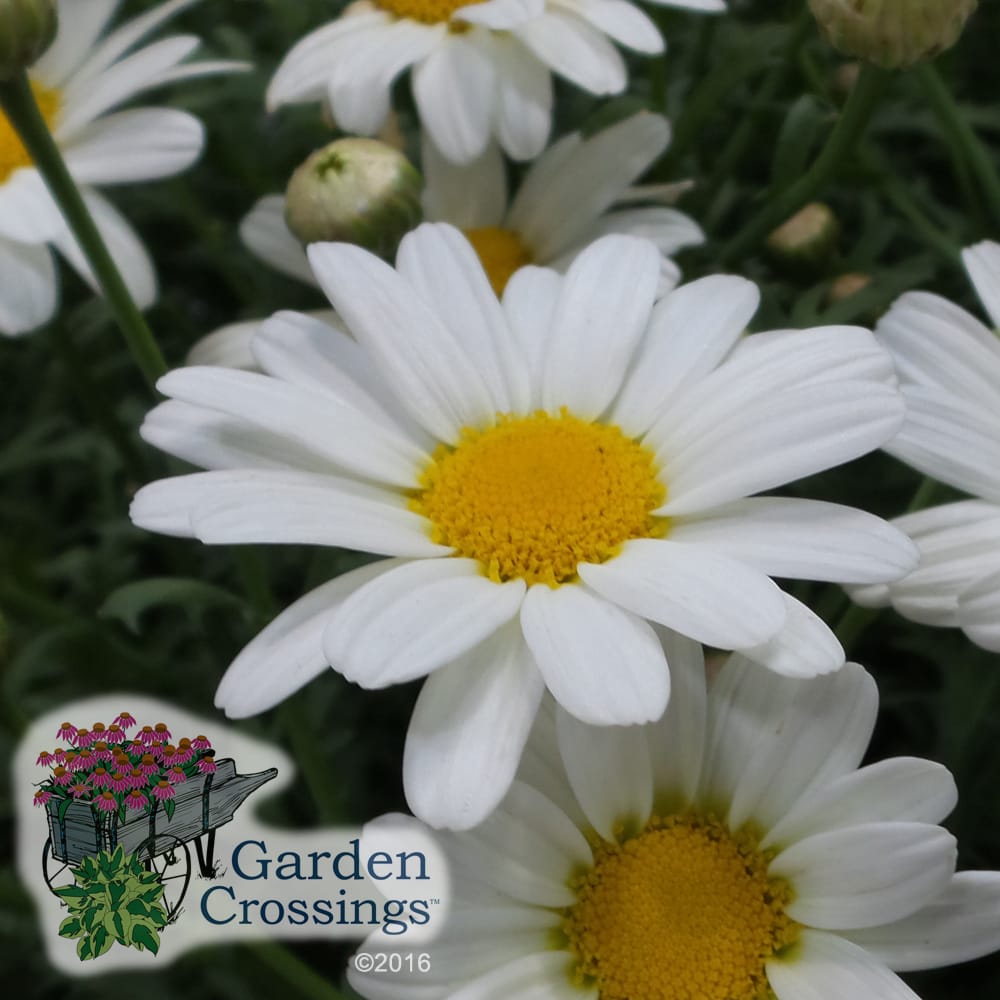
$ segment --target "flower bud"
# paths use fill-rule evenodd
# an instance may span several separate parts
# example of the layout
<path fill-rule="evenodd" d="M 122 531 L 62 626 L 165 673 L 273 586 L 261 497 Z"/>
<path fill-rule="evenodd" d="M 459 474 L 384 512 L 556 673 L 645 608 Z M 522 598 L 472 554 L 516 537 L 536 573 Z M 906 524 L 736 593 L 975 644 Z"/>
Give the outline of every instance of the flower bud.
<path fill-rule="evenodd" d="M 767 250 L 776 261 L 787 265 L 792 269 L 802 271 L 813 271 L 821 268 L 829 258 L 836 246 L 839 233 L 839 225 L 833 212 L 827 205 L 816 202 L 807 205 L 771 233 L 766 242 Z"/>
<path fill-rule="evenodd" d="M 11 79 L 31 65 L 41 56 L 53 41 L 58 24 L 58 16 L 55 0 L 0 0 L 0 81 Z"/>
<path fill-rule="evenodd" d="M 831 304 L 844 300 L 851 297 L 871 285 L 872 279 L 870 275 L 852 272 L 842 274 L 835 279 L 830 286 L 827 293 L 827 300 Z"/>
<path fill-rule="evenodd" d="M 287 188 L 285 215 L 290 230 L 305 244 L 322 241 L 342 241 L 357 244 L 385 258 L 391 258 L 402 237 L 422 220 L 421 199 L 422 177 L 402 153 L 376 140 L 363 138 L 348 138 L 335 141 L 310 156 L 294 173 Z"/>
<path fill-rule="evenodd" d="M 952 46 L 957 40 L 967 19 L 976 8 L 978 0 L 810 0 L 811 10 L 831 44 L 842 53 L 863 59 L 886 68 L 902 68 L 935 56 Z"/>

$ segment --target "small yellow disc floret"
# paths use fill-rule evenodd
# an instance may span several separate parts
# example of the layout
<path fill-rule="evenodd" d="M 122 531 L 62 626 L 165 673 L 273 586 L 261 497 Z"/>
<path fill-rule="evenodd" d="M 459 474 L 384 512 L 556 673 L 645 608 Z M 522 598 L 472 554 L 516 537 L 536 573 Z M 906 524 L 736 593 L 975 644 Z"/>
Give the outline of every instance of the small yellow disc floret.
<path fill-rule="evenodd" d="M 18 135 L 4 113 L 0 110 L 0 184 L 5 183 L 15 171 L 21 168 L 31 166 L 33 161 Z M 60 92 L 55 89 L 47 89 L 32 81 L 31 88 L 42 116 L 51 131 L 61 107 L 62 100 Z"/>
<path fill-rule="evenodd" d="M 453 13 L 459 9 L 477 3 L 485 2 L 485 0 L 376 0 L 377 5 L 397 17 L 414 20 L 428 24 L 440 23 L 449 21 Z"/>
<path fill-rule="evenodd" d="M 411 508 L 431 520 L 433 541 L 454 548 L 459 555 L 479 560 L 490 578 L 498 582 L 517 579 L 554 586 L 574 580 L 579 563 L 601 563 L 613 557 L 628 539 L 663 535 L 668 522 L 650 513 L 665 501 L 666 491 L 657 477 L 653 453 L 614 426 L 586 422 L 565 412 L 557 417 L 541 412 L 525 417 L 501 416 L 494 427 L 481 431 L 466 428 L 457 447 L 440 446 L 421 479 L 422 490 L 412 499 Z"/>
<path fill-rule="evenodd" d="M 577 962 L 575 975 L 579 985 L 597 986 L 601 1000 L 766 1000 L 771 997 L 764 963 L 796 941 L 798 927 L 784 912 L 792 893 L 785 882 L 767 877 L 768 857 L 757 848 L 757 840 L 747 829 L 734 834 L 712 817 L 688 814 L 650 820 L 641 834 L 620 843 L 597 840 L 593 866 L 573 883 L 578 901 L 565 911 L 563 930 Z"/>
<path fill-rule="evenodd" d="M 509 280 L 518 269 L 533 262 L 532 254 L 515 231 L 498 227 L 482 227 L 464 231 L 465 235 L 475 250 L 497 296 L 501 296 Z"/>

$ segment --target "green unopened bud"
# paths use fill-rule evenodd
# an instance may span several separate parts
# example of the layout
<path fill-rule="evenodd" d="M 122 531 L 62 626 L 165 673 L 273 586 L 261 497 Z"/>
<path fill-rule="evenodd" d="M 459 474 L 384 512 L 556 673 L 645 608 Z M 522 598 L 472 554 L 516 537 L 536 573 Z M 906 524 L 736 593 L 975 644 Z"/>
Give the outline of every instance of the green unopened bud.
<path fill-rule="evenodd" d="M 340 241 L 354 243 L 386 258 L 392 257 L 402 237 L 422 220 L 421 195 L 423 179 L 402 153 L 377 140 L 361 138 L 339 139 L 311 155 L 294 173 L 287 188 L 285 216 L 290 230 L 305 244 L 323 241 Z"/>
<path fill-rule="evenodd" d="M 809 0 L 812 12 L 832 45 L 845 54 L 863 59 L 886 68 L 902 68 L 935 56 L 952 46 L 960 35 L 966 21 L 976 8 L 978 0 Z"/>
<path fill-rule="evenodd" d="M 825 264 L 835 248 L 839 233 L 839 224 L 833 212 L 827 205 L 818 202 L 807 205 L 771 233 L 766 242 L 766 247 L 774 259 L 796 270 L 815 271 Z"/>
<path fill-rule="evenodd" d="M 51 44 L 54 39 L 58 24 L 58 17 L 55 0 L 0 0 L 0 81 L 13 78 L 35 62 Z"/>
<path fill-rule="evenodd" d="M 848 299 L 871 285 L 872 279 L 870 275 L 852 272 L 843 274 L 837 277 L 830 286 L 827 293 L 827 301 L 831 304 Z"/>

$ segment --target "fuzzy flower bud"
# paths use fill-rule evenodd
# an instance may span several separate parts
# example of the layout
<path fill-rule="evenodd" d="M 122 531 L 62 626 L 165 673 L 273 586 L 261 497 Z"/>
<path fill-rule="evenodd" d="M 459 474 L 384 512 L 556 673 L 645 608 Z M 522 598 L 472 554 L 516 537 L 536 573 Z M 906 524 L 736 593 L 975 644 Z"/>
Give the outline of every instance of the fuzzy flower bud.
<path fill-rule="evenodd" d="M 335 141 L 310 156 L 293 174 L 286 193 L 286 221 L 291 231 L 305 244 L 322 241 L 340 241 L 354 243 L 386 258 L 391 258 L 402 237 L 423 219 L 420 198 L 423 182 L 420 174 L 400 152 L 378 141 L 364 138 L 348 138 Z"/>
<path fill-rule="evenodd" d="M 827 205 L 818 202 L 808 204 L 770 234 L 766 242 L 766 248 L 775 260 L 799 271 L 812 271 L 820 268 L 826 263 L 836 246 L 839 233 L 839 225 L 835 215 Z"/>
<path fill-rule="evenodd" d="M 968 18 L 976 8 L 978 0 L 810 0 L 811 10 L 832 45 L 842 53 L 863 59 L 886 68 L 902 68 L 933 57 L 951 47 L 957 40 Z"/>
<path fill-rule="evenodd" d="M 0 0 L 0 81 L 11 79 L 34 63 L 52 43 L 56 33 L 58 18 L 55 0 Z"/>

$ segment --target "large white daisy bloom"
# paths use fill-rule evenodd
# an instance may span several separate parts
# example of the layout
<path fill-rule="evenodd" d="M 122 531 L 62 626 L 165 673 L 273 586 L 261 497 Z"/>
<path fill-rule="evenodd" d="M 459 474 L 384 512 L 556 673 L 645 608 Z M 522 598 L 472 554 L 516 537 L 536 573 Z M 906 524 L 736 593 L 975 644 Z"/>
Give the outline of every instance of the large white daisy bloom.
<path fill-rule="evenodd" d="M 289 52 L 272 79 L 267 96 L 268 107 L 325 99 L 342 130 L 373 136 L 388 117 L 391 86 L 398 75 L 412 66 L 412 88 L 422 125 L 449 160 L 466 164 L 481 155 L 493 135 L 513 159 L 533 159 L 543 150 L 551 127 L 552 71 L 593 94 L 617 94 L 626 88 L 628 68 L 612 41 L 639 52 L 653 54 L 663 51 L 663 40 L 649 16 L 625 0 L 449 0 L 363 0 L 351 4 L 340 18 L 310 33 Z M 656 0 L 660 4 L 710 11 L 725 11 L 725 0 Z"/>
<path fill-rule="evenodd" d="M 543 153 L 527 172 L 511 203 L 502 156 L 494 144 L 474 163 L 464 167 L 451 164 L 425 138 L 422 163 L 425 180 L 424 210 L 428 220 L 447 222 L 463 230 L 476 251 L 495 291 L 501 295 L 512 274 L 532 263 L 564 271 L 583 248 L 601 235 L 626 232 L 653 240 L 661 254 L 660 293 L 675 287 L 681 274 L 669 256 L 681 249 L 704 242 L 704 233 L 689 216 L 664 204 L 641 204 L 671 196 L 678 186 L 631 187 L 666 149 L 670 139 L 670 124 L 661 116 L 642 112 L 586 138 L 577 132 L 566 136 Z M 304 247 L 287 228 L 284 195 L 269 195 L 258 201 L 239 227 L 243 243 L 260 259 L 283 274 L 318 287 Z M 213 332 L 194 345 L 188 359 L 191 364 L 222 364 L 249 369 L 256 367 L 249 344 L 261 320 L 248 320 Z"/>
<path fill-rule="evenodd" d="M 242 68 L 234 62 L 185 62 L 200 42 L 193 36 L 171 36 L 137 50 L 136 45 L 165 21 L 199 0 L 172 0 L 104 35 L 119 0 L 59 0 L 59 29 L 52 46 L 28 72 L 34 96 L 119 270 L 140 307 L 148 307 L 156 298 L 156 281 L 150 258 L 133 228 L 96 189 L 102 186 L 157 179 L 183 171 L 197 159 L 205 142 L 201 121 L 182 111 L 164 108 L 115 109 L 148 89 L 180 80 Z M 18 136 L 0 110 L 0 333 L 17 336 L 44 324 L 57 312 L 58 280 L 50 248 L 56 247 L 89 284 L 98 287 L 87 262 Z"/>
<path fill-rule="evenodd" d="M 368 1000 L 779 1000 L 917 1000 L 895 972 L 930 968 L 975 958 L 1000 947 L 1000 873 L 955 870 L 955 839 L 938 824 L 956 805 L 957 792 L 949 771 L 934 762 L 897 757 L 858 769 L 872 732 L 877 706 L 876 685 L 856 663 L 829 677 L 790 681 L 734 656 L 706 694 L 700 648 L 676 635 L 662 635 L 675 680 L 674 696 L 663 722 L 642 727 L 595 729 L 562 710 L 542 711 L 517 780 L 495 814 L 473 832 L 436 835 L 450 865 L 453 906 L 422 963 L 385 963 L 402 972 L 348 973 L 352 986 Z M 360 950 L 387 950 L 383 933 Z"/>
<path fill-rule="evenodd" d="M 878 325 L 877 334 L 892 355 L 907 404 L 907 418 L 899 434 L 885 449 L 925 474 L 975 497 L 902 516 L 893 523 L 912 537 L 922 553 L 919 568 L 899 581 L 886 585 L 851 589 L 855 601 L 870 606 L 893 605 L 902 615 L 925 624 L 962 628 L 973 643 L 1000 652 L 1000 337 L 970 313 L 937 295 L 915 291 L 902 296 Z M 962 252 L 967 271 L 995 328 L 1000 326 L 1000 244 L 985 241 Z"/>
<path fill-rule="evenodd" d="M 873 583 L 900 576 L 915 566 L 916 550 L 903 534 L 872 515 L 827 502 L 748 496 L 842 463 L 883 444 L 897 431 L 904 415 L 888 357 L 869 331 L 847 326 L 757 334 L 736 345 L 759 300 L 754 284 L 721 275 L 686 284 L 656 302 L 661 257 L 653 244 L 633 236 L 605 236 L 579 255 L 565 275 L 533 266 L 517 272 L 499 303 L 470 244 L 451 226 L 427 223 L 403 238 L 395 270 L 375 256 L 346 244 L 313 244 L 308 252 L 317 277 L 352 335 L 301 314 L 277 314 L 252 341 L 262 373 L 200 367 L 176 369 L 158 383 L 169 398 L 142 425 L 145 440 L 212 471 L 153 483 L 135 495 L 132 520 L 148 529 L 214 543 L 290 542 L 344 547 L 395 557 L 335 579 L 288 609 L 239 655 L 221 684 L 216 702 L 234 717 L 271 707 L 329 665 L 371 689 L 430 675 L 415 712 L 406 749 L 406 787 L 413 810 L 434 824 L 471 825 L 486 815 L 506 791 L 545 687 L 576 717 L 595 724 L 632 724 L 657 719 L 669 701 L 669 668 L 649 620 L 716 647 L 745 650 L 778 671 L 798 675 L 837 670 L 844 653 L 825 625 L 770 577 Z"/>

